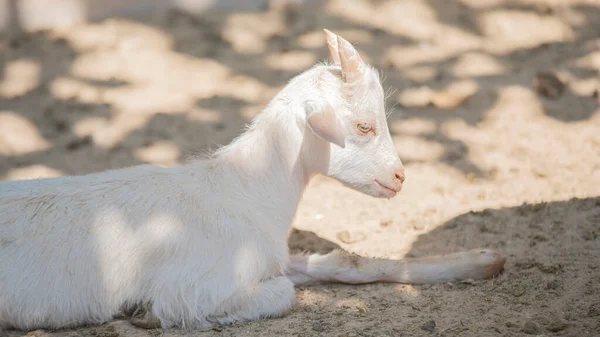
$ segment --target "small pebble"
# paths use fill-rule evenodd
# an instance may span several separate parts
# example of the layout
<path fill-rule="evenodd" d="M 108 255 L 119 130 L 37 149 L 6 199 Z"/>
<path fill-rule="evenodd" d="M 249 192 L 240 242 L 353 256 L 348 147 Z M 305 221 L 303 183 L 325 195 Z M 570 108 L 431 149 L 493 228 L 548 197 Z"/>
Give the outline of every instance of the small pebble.
<path fill-rule="evenodd" d="M 148 331 L 148 333 L 153 337 L 160 337 L 164 335 L 164 333 L 163 329 L 153 329 Z"/>
<path fill-rule="evenodd" d="M 381 220 L 380 223 L 380 227 L 384 228 L 388 227 L 392 224 L 392 220 L 387 220 L 387 219 L 385 220 Z"/>
<path fill-rule="evenodd" d="M 555 280 L 551 281 L 549 281 L 546 286 L 547 289 L 550 290 L 555 290 L 559 288 L 560 286 L 559 282 Z"/>
<path fill-rule="evenodd" d="M 534 334 L 538 332 L 539 330 L 539 329 L 538 325 L 534 322 L 533 321 L 529 321 L 524 324 L 522 331 L 527 334 Z"/>
<path fill-rule="evenodd" d="M 363 233 L 359 232 L 353 233 L 352 234 L 347 230 L 346 230 L 339 232 L 336 236 L 342 243 L 350 244 L 365 240 L 367 236 Z"/>
<path fill-rule="evenodd" d="M 524 295 L 526 291 L 526 287 L 523 285 L 518 285 L 514 287 L 511 292 L 513 296 L 518 297 L 520 297 Z"/>
<path fill-rule="evenodd" d="M 434 320 L 429 320 L 429 321 L 423 324 L 420 328 L 423 330 L 427 331 L 432 332 L 435 330 L 436 326 L 436 324 Z"/>
<path fill-rule="evenodd" d="M 321 332 L 325 330 L 325 327 L 324 327 L 322 322 L 316 321 L 315 320 L 312 324 L 312 328 L 314 331 Z"/>
<path fill-rule="evenodd" d="M 563 269 L 562 265 L 560 264 L 538 264 L 537 266 L 540 271 L 544 273 L 553 274 L 558 274 L 562 273 Z"/>
<path fill-rule="evenodd" d="M 552 332 L 558 332 L 564 330 L 569 326 L 564 322 L 558 320 L 550 323 L 548 327 L 548 330 Z"/>
<path fill-rule="evenodd" d="M 555 75 L 551 73 L 538 73 L 534 81 L 534 86 L 536 90 L 539 94 L 551 99 L 556 99 L 560 97 L 563 93 L 565 89 L 565 84 Z"/>
<path fill-rule="evenodd" d="M 600 316 L 600 302 L 590 305 L 587 315 L 589 317 L 593 317 Z"/>
<path fill-rule="evenodd" d="M 534 260 L 526 259 L 527 260 L 517 261 L 515 264 L 517 268 L 522 269 L 529 269 L 534 267 L 535 266 L 535 262 Z"/>

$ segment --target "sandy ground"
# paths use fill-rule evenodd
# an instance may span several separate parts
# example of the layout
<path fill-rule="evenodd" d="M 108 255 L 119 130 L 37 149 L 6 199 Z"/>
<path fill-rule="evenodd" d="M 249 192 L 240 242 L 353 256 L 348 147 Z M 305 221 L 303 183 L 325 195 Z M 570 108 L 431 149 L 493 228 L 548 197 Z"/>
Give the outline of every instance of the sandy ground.
<path fill-rule="evenodd" d="M 494 280 L 427 286 L 380 284 L 360 286 L 327 285 L 297 290 L 298 303 L 289 316 L 188 334 L 202 336 L 600 336 L 600 1 L 484 0 L 345 1 L 333 0 L 296 12 L 208 13 L 198 17 L 175 11 L 151 17 L 112 19 L 63 31 L 3 34 L 0 39 L 0 180 L 85 173 L 143 163 L 180 164 L 187 156 L 230 141 L 288 79 L 327 56 L 321 29 L 326 27 L 354 42 L 365 58 L 381 69 L 390 92 L 387 105 L 395 111 L 388 120 L 397 149 L 406 166 L 407 178 L 402 194 L 391 200 L 378 200 L 356 193 L 327 178 L 313 180 L 301 205 L 290 242 L 291 251 L 325 251 L 338 247 L 369 257 L 399 258 L 451 252 L 479 247 L 493 248 L 507 255 L 506 271 Z M 104 326 L 52 332 L 34 331 L 29 336 L 179 336 L 184 331 L 136 330 L 126 321 L 115 321 Z M 9 337 L 24 333 L 11 331 Z"/>

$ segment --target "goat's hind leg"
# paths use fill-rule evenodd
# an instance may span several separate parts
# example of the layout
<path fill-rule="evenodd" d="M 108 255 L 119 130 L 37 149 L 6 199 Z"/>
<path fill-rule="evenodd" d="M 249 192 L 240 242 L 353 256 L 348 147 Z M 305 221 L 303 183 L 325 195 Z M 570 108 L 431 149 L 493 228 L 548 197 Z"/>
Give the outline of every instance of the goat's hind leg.
<path fill-rule="evenodd" d="M 295 300 L 295 291 L 293 283 L 286 276 L 278 276 L 260 283 L 242 288 L 220 305 L 214 314 L 208 316 L 207 320 L 211 322 L 222 324 L 230 324 L 236 322 L 250 321 L 262 318 L 275 317 L 280 317 L 289 311 L 294 304 Z"/>

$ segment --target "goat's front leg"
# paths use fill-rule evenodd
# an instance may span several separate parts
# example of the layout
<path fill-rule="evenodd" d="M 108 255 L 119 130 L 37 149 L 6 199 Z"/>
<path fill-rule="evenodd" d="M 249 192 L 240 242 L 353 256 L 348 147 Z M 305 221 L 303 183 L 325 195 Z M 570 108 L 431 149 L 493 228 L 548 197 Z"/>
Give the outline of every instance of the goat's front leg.
<path fill-rule="evenodd" d="M 286 276 L 280 276 L 266 280 L 255 285 L 248 286 L 238 290 L 235 294 L 220 305 L 215 313 L 207 317 L 207 321 L 223 324 L 230 324 L 236 321 L 242 322 L 256 320 L 261 318 L 274 317 L 281 317 L 291 309 L 295 302 L 295 291 L 293 283 Z"/>
<path fill-rule="evenodd" d="M 474 249 L 469 251 L 449 254 L 399 260 L 388 260 L 363 257 L 340 251 L 335 251 L 325 255 L 316 254 L 291 256 L 286 275 L 296 286 L 304 286 L 332 282 L 336 283 L 357 284 L 380 282 L 389 282 L 409 284 L 430 284 L 450 282 L 470 279 L 477 280 L 485 279 L 498 275 L 507 259 L 497 252 L 487 249 Z"/>
<path fill-rule="evenodd" d="M 257 284 L 244 287 L 238 290 L 230 297 L 218 306 L 214 313 L 205 318 L 209 323 L 230 324 L 236 321 L 240 322 L 253 320 L 270 317 L 280 317 L 290 310 L 295 301 L 295 292 L 293 283 L 286 276 L 279 276 L 264 281 Z M 134 325 L 141 328 L 148 329 L 161 328 L 161 321 L 152 313 L 150 308 L 141 308 L 133 316 L 130 322 Z"/>

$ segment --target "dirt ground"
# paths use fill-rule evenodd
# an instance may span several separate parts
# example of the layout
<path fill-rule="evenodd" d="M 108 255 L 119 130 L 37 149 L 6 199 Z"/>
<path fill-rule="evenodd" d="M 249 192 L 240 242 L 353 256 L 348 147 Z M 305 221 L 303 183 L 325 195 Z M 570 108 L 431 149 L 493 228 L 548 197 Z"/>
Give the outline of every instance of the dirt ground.
<path fill-rule="evenodd" d="M 287 80 L 328 55 L 321 29 L 327 28 L 353 42 L 365 58 L 383 71 L 385 89 L 389 88 L 390 130 L 408 174 L 403 191 L 393 200 L 378 200 L 360 194 L 322 176 L 311 183 L 299 210 L 290 241 L 290 250 L 323 252 L 338 247 L 365 256 L 395 259 L 487 247 L 500 251 L 508 257 L 504 273 L 492 280 L 428 286 L 377 284 L 361 286 L 329 285 L 297 289 L 298 304 L 288 316 L 187 334 L 201 336 L 600 336 L 600 1 L 554 0 L 424 0 L 402 1 L 330 0 L 298 10 L 234 13 L 208 12 L 199 17 L 176 11 L 145 17 L 110 19 L 65 30 L 0 34 L 0 180 L 79 174 L 143 163 L 178 164 L 190 155 L 230 141 Z M 180 336 L 186 331 L 137 330 L 126 321 L 117 320 L 103 326 L 70 330 L 29 332 L 27 336 Z M 20 336 L 24 332 L 8 331 L 7 336 Z"/>

